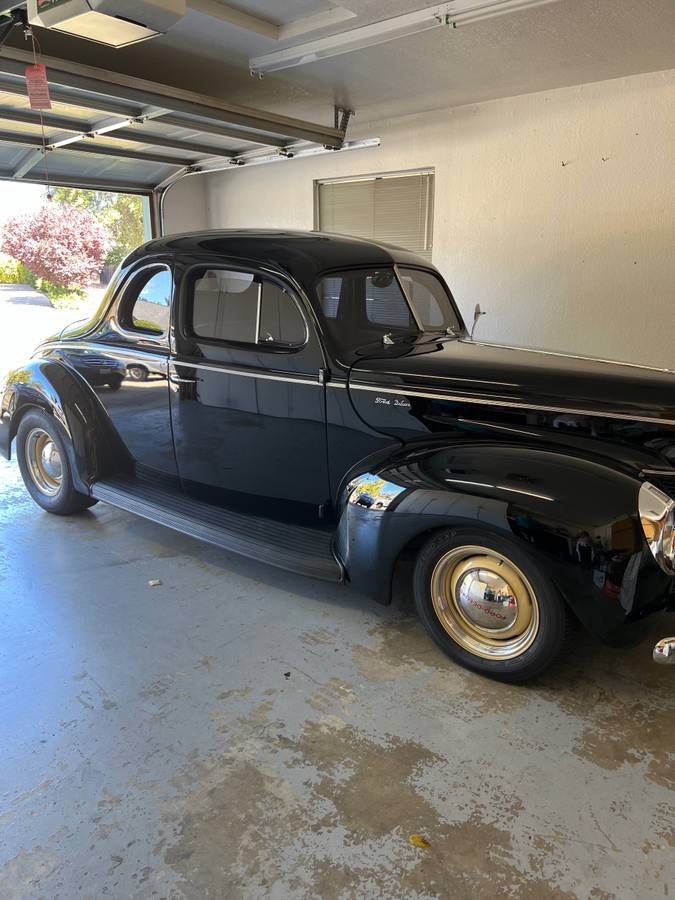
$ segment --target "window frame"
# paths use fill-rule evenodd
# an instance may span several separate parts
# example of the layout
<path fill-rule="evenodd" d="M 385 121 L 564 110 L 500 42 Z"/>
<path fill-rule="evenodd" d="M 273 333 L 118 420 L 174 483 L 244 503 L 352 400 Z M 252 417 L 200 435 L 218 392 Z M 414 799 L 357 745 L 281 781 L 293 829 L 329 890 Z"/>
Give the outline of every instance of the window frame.
<path fill-rule="evenodd" d="M 236 263 L 231 265 L 220 261 L 194 263 L 183 272 L 178 326 L 181 338 L 188 341 L 222 347 L 229 347 L 256 352 L 263 350 L 272 353 L 297 353 L 305 349 L 310 341 L 310 327 L 303 305 L 294 288 L 277 275 L 252 267 L 246 267 Z M 234 272 L 250 275 L 260 280 L 257 301 L 255 324 L 255 342 L 231 340 L 202 336 L 195 332 L 193 326 L 194 294 L 194 285 L 196 281 L 194 274 L 196 270 L 214 270 Z M 259 341 L 262 307 L 263 282 L 265 280 L 281 288 L 294 303 L 304 325 L 304 339 L 302 343 L 290 345 L 275 341 L 267 342 Z"/>
<path fill-rule="evenodd" d="M 175 293 L 175 285 L 173 269 L 168 262 L 155 262 L 142 265 L 130 272 L 120 288 L 119 299 L 116 304 L 114 316 L 117 327 L 121 334 L 136 340 L 141 337 L 168 345 L 168 340 L 171 324 Z M 168 327 L 162 332 L 136 328 L 128 322 L 127 314 L 131 312 L 140 294 L 141 287 L 134 297 L 132 302 L 130 298 L 135 285 L 142 273 L 153 269 L 155 274 L 162 270 L 168 272 L 171 280 L 171 289 L 168 307 L 169 315 L 168 319 L 169 323 Z M 149 282 L 148 278 L 143 287 Z"/>

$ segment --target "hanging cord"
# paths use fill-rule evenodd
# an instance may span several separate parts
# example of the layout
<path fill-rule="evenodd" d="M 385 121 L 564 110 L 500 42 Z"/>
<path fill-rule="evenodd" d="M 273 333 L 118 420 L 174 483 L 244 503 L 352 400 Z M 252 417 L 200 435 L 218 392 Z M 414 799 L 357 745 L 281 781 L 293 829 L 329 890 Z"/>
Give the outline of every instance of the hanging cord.
<path fill-rule="evenodd" d="M 48 164 L 48 145 L 43 118 L 42 109 L 38 109 L 42 138 L 42 152 L 47 193 L 47 201 L 52 199 L 50 184 Z M 41 53 L 41 48 L 39 43 L 34 34 L 32 27 L 30 25 L 26 27 L 24 34 L 26 38 L 30 37 L 31 41 L 34 61 L 34 65 L 38 64 Z"/>

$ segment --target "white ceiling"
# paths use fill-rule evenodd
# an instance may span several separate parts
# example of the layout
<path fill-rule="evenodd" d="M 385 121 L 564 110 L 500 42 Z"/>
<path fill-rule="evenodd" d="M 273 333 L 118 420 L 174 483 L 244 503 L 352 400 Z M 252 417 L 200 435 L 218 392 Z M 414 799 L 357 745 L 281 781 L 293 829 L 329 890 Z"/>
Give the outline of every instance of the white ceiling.
<path fill-rule="evenodd" d="M 564 0 L 452 30 L 441 28 L 257 79 L 248 74 L 248 58 L 299 42 L 383 19 L 428 5 L 429 0 L 338 0 L 334 2 L 358 15 L 344 24 L 280 43 L 191 10 L 170 33 L 140 45 L 117 51 L 41 30 L 38 35 L 44 52 L 294 116 L 330 122 L 334 103 L 355 109 L 361 122 L 421 111 L 675 67 L 675 0 Z M 235 4 L 240 9 L 281 25 L 328 8 L 331 4 L 315 0 L 241 0 Z"/>

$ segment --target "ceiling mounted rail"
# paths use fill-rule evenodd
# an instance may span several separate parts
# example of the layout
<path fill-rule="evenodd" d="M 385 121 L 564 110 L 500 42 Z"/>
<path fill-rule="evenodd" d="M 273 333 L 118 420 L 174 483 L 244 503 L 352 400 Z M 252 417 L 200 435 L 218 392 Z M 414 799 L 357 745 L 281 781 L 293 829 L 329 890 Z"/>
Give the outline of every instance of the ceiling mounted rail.
<path fill-rule="evenodd" d="M 46 66 L 50 85 L 65 87 L 146 105 L 160 106 L 188 120 L 199 117 L 216 122 L 221 122 L 236 131 L 243 129 L 257 135 L 257 141 L 264 144 L 266 136 L 296 140 L 306 140 L 337 148 L 344 141 L 344 134 L 335 128 L 271 113 L 232 103 L 216 98 L 61 59 L 43 56 L 40 61 Z M 0 51 L 0 72 L 11 75 L 23 75 L 25 67 L 33 62 L 32 53 L 3 47 Z"/>
<path fill-rule="evenodd" d="M 325 125 L 255 109 L 216 98 L 66 60 L 42 56 L 39 61 L 46 66 L 52 109 L 37 111 L 28 108 L 25 69 L 34 62 L 32 53 L 4 46 L 0 51 L 0 178 L 44 181 L 41 162 L 47 157 L 50 184 L 85 184 L 92 189 L 152 192 L 159 185 L 183 173 L 248 161 L 247 154 L 254 151 L 291 156 L 298 142 L 320 149 L 338 150 L 344 145 L 348 119 L 342 116 Z"/>

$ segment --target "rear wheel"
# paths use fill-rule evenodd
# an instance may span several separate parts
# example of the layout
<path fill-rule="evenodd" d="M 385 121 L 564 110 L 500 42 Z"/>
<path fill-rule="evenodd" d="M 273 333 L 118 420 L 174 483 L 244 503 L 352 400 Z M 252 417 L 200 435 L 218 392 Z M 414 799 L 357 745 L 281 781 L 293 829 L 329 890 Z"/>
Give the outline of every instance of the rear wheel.
<path fill-rule="evenodd" d="M 92 506 L 96 501 L 92 498 L 77 492 L 74 487 L 65 441 L 60 427 L 53 417 L 40 410 L 27 412 L 20 422 L 17 434 L 17 458 L 25 486 L 33 499 L 45 510 L 55 514 L 68 515 Z"/>
<path fill-rule="evenodd" d="M 447 529 L 434 535 L 421 550 L 416 563 L 414 582 L 416 607 L 423 623 L 434 640 L 448 656 L 467 668 L 504 681 L 525 681 L 538 675 L 556 658 L 563 644 L 566 630 L 566 610 L 563 601 L 545 572 L 525 550 L 512 540 L 485 529 Z"/>

